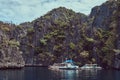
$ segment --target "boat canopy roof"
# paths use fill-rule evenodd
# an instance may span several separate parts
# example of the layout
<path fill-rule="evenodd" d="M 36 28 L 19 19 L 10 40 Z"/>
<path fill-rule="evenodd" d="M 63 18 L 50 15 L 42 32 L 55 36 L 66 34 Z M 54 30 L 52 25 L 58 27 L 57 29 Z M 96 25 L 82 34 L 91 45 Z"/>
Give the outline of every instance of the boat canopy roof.
<path fill-rule="evenodd" d="M 73 60 L 67 60 L 64 62 L 69 63 L 73 63 Z"/>

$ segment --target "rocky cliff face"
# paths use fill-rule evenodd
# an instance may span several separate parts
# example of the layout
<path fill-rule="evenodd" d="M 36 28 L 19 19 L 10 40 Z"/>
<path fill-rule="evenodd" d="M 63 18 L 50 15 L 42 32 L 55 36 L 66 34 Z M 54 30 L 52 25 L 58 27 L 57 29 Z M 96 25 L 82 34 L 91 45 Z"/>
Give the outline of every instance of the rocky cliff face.
<path fill-rule="evenodd" d="M 101 6 L 97 6 L 93 8 L 89 17 L 93 19 L 93 21 L 92 26 L 97 28 L 101 28 L 107 30 L 108 30 L 109 27 L 111 22 L 112 22 L 112 19 L 111 19 L 114 15 L 117 9 L 117 3 L 114 1 L 110 2 L 112 1 L 107 1 L 107 2 L 102 4 Z"/>
<path fill-rule="evenodd" d="M 14 28 L 9 25 L 11 24 L 5 24 L 7 23 L 0 22 L 0 68 L 19 68 L 24 67 L 24 63 L 25 65 L 24 61 L 22 57 L 22 53 L 19 49 L 19 45 L 20 45 L 18 41 L 17 41 L 11 37 L 12 33 L 11 30 Z"/>
<path fill-rule="evenodd" d="M 45 15 L 35 20 L 30 23 L 25 23 L 20 26 L 26 27 L 27 26 L 24 37 L 20 39 L 21 49 L 24 53 L 23 56 L 25 60 L 27 66 L 28 65 L 42 65 L 46 66 L 55 62 L 60 62 L 67 57 L 67 58 L 71 58 L 75 60 L 77 64 L 82 65 L 86 63 L 97 63 L 103 67 L 106 68 L 120 68 L 112 65 L 116 63 L 116 61 L 119 62 L 118 56 L 118 54 L 116 58 L 115 53 L 116 55 L 116 50 L 118 51 L 119 50 L 116 44 L 116 40 L 118 39 L 117 35 L 118 33 L 117 28 L 118 28 L 116 24 L 117 3 L 116 1 L 106 1 L 108 2 L 104 3 L 100 6 L 94 7 L 89 17 L 79 13 L 75 13 L 74 11 L 66 9 L 67 8 L 62 7 L 55 9 L 49 12 Z"/>
<path fill-rule="evenodd" d="M 9 29 L 1 27 L 0 31 L 0 35 L 5 37 L 3 41 L 2 36 L 0 42 L 5 44 L 1 45 L 1 64 L 6 63 L 6 65 L 11 64 L 11 63 L 24 65 L 24 61 L 25 61 L 26 66 L 27 65 L 40 65 L 47 66 L 55 62 L 61 62 L 63 59 L 68 58 L 72 58 L 77 64 L 81 66 L 87 63 L 97 63 L 103 67 L 106 68 L 115 68 L 119 69 L 120 67 L 120 47 L 119 40 L 120 42 L 119 31 L 119 25 L 117 25 L 119 20 L 118 3 L 115 1 L 106 1 L 108 2 L 102 4 L 101 6 L 97 6 L 93 8 L 90 15 L 88 16 L 85 15 L 80 13 L 75 13 L 74 11 L 61 7 L 53 10 L 49 12 L 45 15 L 31 22 L 29 22 L 23 23 L 18 26 L 12 25 L 13 27 Z M 23 53 L 22 55 L 20 51 L 24 52 Z M 2 30 L 4 29 L 5 31 Z"/>
<path fill-rule="evenodd" d="M 92 19 L 93 20 L 91 26 L 92 37 L 96 40 L 97 40 L 97 43 L 94 43 L 94 47 L 93 52 L 96 54 L 104 54 L 104 56 L 102 55 L 97 56 L 98 62 L 102 64 L 104 66 L 108 65 L 107 66 L 116 68 L 120 68 L 120 62 L 118 56 L 119 58 L 119 47 L 118 49 L 119 43 L 119 36 L 118 38 L 119 33 L 118 28 L 119 30 L 118 22 L 119 20 L 117 19 L 118 15 L 118 2 L 116 1 L 107 1 L 107 2 L 102 4 L 101 6 L 97 6 L 93 8 L 91 13 L 89 17 L 89 19 Z M 104 60 L 105 57 L 105 61 L 102 62 L 100 57 L 104 57 L 102 59 Z M 101 51 L 96 50 L 98 49 L 101 49 Z M 100 33 L 103 31 L 104 31 L 104 33 Z M 116 43 L 117 41 L 117 45 Z M 107 58 L 108 56 L 108 60 Z M 100 30 L 102 31 L 99 31 Z M 114 64 L 116 65 L 113 65 Z"/>
<path fill-rule="evenodd" d="M 120 30 L 119 32 L 120 28 L 120 1 L 117 1 L 118 4 L 116 5 L 118 6 L 117 9 L 116 17 L 117 27 L 117 42 L 116 40 L 117 50 L 119 51 L 116 52 L 115 59 L 115 68 L 120 69 Z"/>
<path fill-rule="evenodd" d="M 39 18 L 33 21 L 32 24 L 33 27 L 29 27 L 27 30 L 27 32 L 26 37 L 22 39 L 21 43 L 22 45 L 21 50 L 24 51 L 24 55 L 26 63 L 26 65 L 31 65 L 29 64 L 36 65 L 48 65 L 54 62 L 55 61 L 59 62 L 60 60 L 61 62 L 63 55 L 65 59 L 65 57 L 68 56 L 68 53 L 71 54 L 75 51 L 78 52 L 79 48 L 75 47 L 79 42 L 81 37 L 80 32 L 80 28 L 82 28 L 82 24 L 84 23 L 87 18 L 88 17 L 84 15 L 79 13 L 77 15 L 74 11 L 66 9 L 67 8 L 61 7 L 57 9 L 55 9 L 47 13 L 46 15 Z M 71 49 L 72 47 L 72 51 Z"/>

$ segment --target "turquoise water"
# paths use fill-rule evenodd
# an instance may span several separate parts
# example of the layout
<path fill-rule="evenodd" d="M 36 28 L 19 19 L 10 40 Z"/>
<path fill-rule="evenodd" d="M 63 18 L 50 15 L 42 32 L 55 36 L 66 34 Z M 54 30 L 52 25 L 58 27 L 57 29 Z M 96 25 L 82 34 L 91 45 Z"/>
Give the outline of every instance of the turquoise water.
<path fill-rule="evenodd" d="M 36 67 L 26 67 L 20 70 L 0 70 L 0 80 L 120 80 L 120 71 L 114 70 L 106 70 L 94 71 L 90 70 L 92 71 L 81 71 L 69 70 L 53 71 L 46 69 L 48 68 Z"/>

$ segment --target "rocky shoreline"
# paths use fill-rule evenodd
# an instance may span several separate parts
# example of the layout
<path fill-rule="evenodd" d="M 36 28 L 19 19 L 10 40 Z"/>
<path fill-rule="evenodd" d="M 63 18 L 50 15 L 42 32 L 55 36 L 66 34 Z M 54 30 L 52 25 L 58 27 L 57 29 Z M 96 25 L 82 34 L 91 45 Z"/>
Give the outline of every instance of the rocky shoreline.
<path fill-rule="evenodd" d="M 0 70 L 11 69 L 23 69 L 25 67 L 50 67 L 45 65 L 39 64 L 21 64 L 11 63 L 1 64 L 0 62 Z M 119 68 L 104 68 L 102 69 L 109 70 L 120 70 Z"/>
<path fill-rule="evenodd" d="M 18 64 L 14 63 L 10 63 L 8 64 L 0 64 L 0 69 L 21 69 L 26 66 L 23 65 L 25 64 Z"/>

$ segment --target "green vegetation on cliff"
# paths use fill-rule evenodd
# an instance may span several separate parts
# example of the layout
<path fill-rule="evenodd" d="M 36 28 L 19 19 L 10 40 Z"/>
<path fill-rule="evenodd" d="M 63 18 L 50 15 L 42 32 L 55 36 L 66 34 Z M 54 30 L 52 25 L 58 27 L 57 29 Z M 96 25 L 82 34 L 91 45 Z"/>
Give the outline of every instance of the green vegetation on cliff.
<path fill-rule="evenodd" d="M 68 58 L 72 58 L 78 65 L 82 66 L 83 64 L 90 63 L 97 63 L 103 67 L 106 68 L 112 68 L 116 66 L 112 65 L 115 63 L 116 53 L 119 54 L 118 41 L 119 43 L 119 34 L 117 18 L 118 17 L 117 4 L 119 4 L 115 1 L 111 2 L 108 1 L 100 6 L 98 6 L 93 8 L 91 14 L 88 16 L 85 15 L 80 13 L 75 13 L 74 11 L 61 7 L 54 9 L 43 16 L 31 22 L 25 23 L 11 29 L 12 28 L 6 27 L 1 27 L 7 25 L 2 25 L 0 28 L 3 32 L 7 34 L 9 33 L 12 36 L 8 36 L 11 38 L 7 40 L 6 40 L 9 46 L 19 47 L 20 49 L 23 53 L 22 55 L 24 59 L 26 64 L 36 65 L 41 64 L 45 66 L 49 66 L 47 65 L 52 64 L 55 62 L 61 62 L 62 60 L 63 59 Z M 0 48 L 3 47 L 1 44 Z"/>

